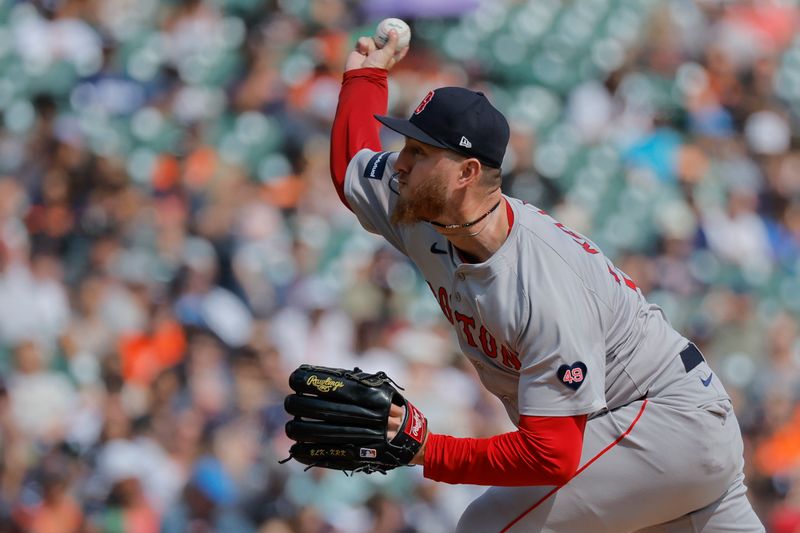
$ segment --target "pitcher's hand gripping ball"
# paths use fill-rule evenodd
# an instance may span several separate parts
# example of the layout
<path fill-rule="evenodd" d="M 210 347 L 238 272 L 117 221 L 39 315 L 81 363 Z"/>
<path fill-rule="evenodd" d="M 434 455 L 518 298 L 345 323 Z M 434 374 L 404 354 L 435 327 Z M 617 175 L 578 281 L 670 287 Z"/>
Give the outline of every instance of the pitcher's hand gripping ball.
<path fill-rule="evenodd" d="M 304 464 L 349 472 L 385 472 L 400 466 L 408 465 L 422 446 L 427 434 L 427 421 L 420 411 L 402 396 L 391 379 L 384 372 L 366 373 L 357 368 L 350 370 L 301 364 L 289 377 L 289 385 L 296 393 L 286 397 L 284 404 L 286 411 L 295 417 L 286 424 L 286 436 L 297 442 L 290 447 L 290 457 Z M 397 433 L 391 440 L 387 440 L 388 420 L 391 404 L 406 408 L 403 422 Z"/>
<path fill-rule="evenodd" d="M 397 32 L 398 39 L 395 54 L 396 59 L 409 45 L 411 37 L 411 31 L 409 25 L 403 20 L 396 18 L 386 18 L 381 21 L 376 28 L 373 38 L 378 48 L 382 48 L 389 40 L 389 31 L 394 30 Z"/>

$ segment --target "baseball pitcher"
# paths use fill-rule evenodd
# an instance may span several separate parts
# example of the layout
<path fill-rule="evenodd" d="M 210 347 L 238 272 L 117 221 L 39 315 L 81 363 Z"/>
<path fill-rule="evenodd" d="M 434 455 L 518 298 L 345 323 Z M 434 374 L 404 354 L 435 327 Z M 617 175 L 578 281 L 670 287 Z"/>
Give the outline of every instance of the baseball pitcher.
<path fill-rule="evenodd" d="M 371 38 L 361 38 L 348 58 L 331 138 L 331 172 L 337 194 L 366 230 L 381 235 L 417 265 L 457 335 L 463 353 L 475 367 L 484 386 L 500 399 L 518 430 L 484 439 L 458 438 L 429 431 L 424 416 L 398 392 L 387 375 L 302 366 L 289 381 L 296 393 L 286 399 L 286 408 L 296 418 L 287 424 L 294 458 L 308 465 L 372 472 L 409 464 L 422 465 L 425 477 L 447 483 L 491 486 L 462 514 L 458 532 L 764 532 L 747 498 L 743 472 L 743 443 L 728 393 L 696 347 L 671 327 L 660 308 L 647 302 L 634 282 L 610 262 L 592 241 L 564 226 L 541 209 L 502 194 L 500 169 L 509 136 L 507 120 L 481 93 L 458 87 L 433 88 L 421 101 L 408 120 L 387 117 L 387 73 L 403 55 L 395 56 L 398 35 L 391 31 L 389 42 L 379 50 Z M 405 136 L 405 145 L 399 153 L 380 150 L 379 122 Z"/>

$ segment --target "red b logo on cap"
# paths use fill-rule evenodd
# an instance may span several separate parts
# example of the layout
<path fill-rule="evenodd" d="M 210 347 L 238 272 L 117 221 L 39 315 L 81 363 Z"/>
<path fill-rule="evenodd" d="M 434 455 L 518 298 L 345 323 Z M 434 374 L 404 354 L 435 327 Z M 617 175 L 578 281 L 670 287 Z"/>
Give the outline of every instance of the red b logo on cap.
<path fill-rule="evenodd" d="M 414 113 L 416 115 L 420 114 L 431 100 L 434 95 L 434 90 L 430 90 L 420 103 L 415 110 Z"/>

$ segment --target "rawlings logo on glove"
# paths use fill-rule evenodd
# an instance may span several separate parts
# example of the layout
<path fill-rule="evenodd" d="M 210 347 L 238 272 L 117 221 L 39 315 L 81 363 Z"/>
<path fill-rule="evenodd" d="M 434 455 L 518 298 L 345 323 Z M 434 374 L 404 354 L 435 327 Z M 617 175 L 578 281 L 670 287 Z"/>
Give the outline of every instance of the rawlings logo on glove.
<path fill-rule="evenodd" d="M 312 375 L 307 379 L 307 384 L 316 388 L 321 392 L 326 393 L 332 390 L 334 391 L 344 386 L 344 382 L 334 380 L 329 377 L 321 381 L 316 375 Z"/>
<path fill-rule="evenodd" d="M 422 413 L 402 396 L 391 379 L 383 372 L 372 374 L 363 372 L 357 368 L 351 370 L 306 365 L 302 365 L 290 375 L 289 385 L 296 392 L 286 397 L 284 404 L 286 411 L 295 417 L 286 424 L 286 435 L 296 442 L 290 447 L 290 457 L 281 463 L 293 458 L 309 467 L 317 466 L 350 472 L 383 473 L 396 467 L 408 465 L 423 445 L 427 432 L 427 422 Z M 392 404 L 406 408 L 401 429 L 391 440 L 387 440 L 389 414 Z"/>

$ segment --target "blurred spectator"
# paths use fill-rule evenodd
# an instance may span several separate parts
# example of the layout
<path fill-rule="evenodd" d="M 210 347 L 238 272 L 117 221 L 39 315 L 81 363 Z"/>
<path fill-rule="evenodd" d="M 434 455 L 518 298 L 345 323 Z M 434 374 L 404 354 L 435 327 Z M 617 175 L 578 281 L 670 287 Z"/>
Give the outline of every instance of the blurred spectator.
<path fill-rule="evenodd" d="M 718 256 L 743 268 L 761 271 L 769 269 L 772 255 L 766 225 L 763 220 L 757 213 L 757 192 L 749 189 L 736 187 L 728 191 L 727 205 L 724 210 L 710 209 L 703 222 L 703 228 L 710 247 Z"/>
<path fill-rule="evenodd" d="M 144 533 L 154 533 L 160 531 L 160 518 L 145 499 L 140 482 L 134 475 L 122 476 L 115 480 L 105 503 L 105 508 L 95 523 L 95 527 L 101 531 L 112 533 L 125 533 L 129 532 Z"/>
<path fill-rule="evenodd" d="M 290 304 L 276 314 L 272 322 L 272 330 L 271 335 L 284 360 L 288 363 L 308 362 L 312 364 L 326 364 L 341 367 L 350 366 L 352 361 L 352 320 L 336 307 L 337 297 L 334 290 L 319 278 L 308 278 L 300 283 L 289 296 Z"/>
<path fill-rule="evenodd" d="M 244 533 L 256 530 L 245 517 L 236 511 L 234 505 L 238 497 L 232 480 L 219 462 L 209 456 L 198 461 L 190 479 L 184 490 L 184 496 L 179 504 L 168 511 L 164 519 L 161 531 L 165 533 L 178 533 L 186 531 L 240 531 Z"/>
<path fill-rule="evenodd" d="M 16 425 L 27 437 L 54 445 L 65 437 L 71 418 L 77 406 L 77 399 L 74 387 L 64 375 L 47 370 L 41 345 L 34 341 L 23 341 L 14 348 L 15 370 L 8 385 L 8 390 L 11 401 L 11 414 Z"/>
<path fill-rule="evenodd" d="M 85 527 L 84 518 L 80 503 L 70 491 L 70 486 L 74 481 L 74 474 L 69 460 L 58 452 L 43 457 L 35 477 L 35 481 L 41 501 L 26 508 L 18 509 L 18 519 L 27 530 L 36 533 L 80 532 Z"/>
<path fill-rule="evenodd" d="M 12 345 L 27 339 L 36 339 L 50 347 L 54 346 L 57 339 L 66 326 L 70 316 L 70 311 L 61 273 L 61 266 L 58 258 L 49 253 L 33 252 L 29 261 L 14 262 L 11 257 L 4 266 L 0 280 L 0 338 L 5 344 Z"/>

